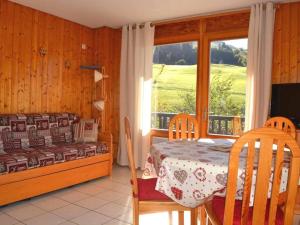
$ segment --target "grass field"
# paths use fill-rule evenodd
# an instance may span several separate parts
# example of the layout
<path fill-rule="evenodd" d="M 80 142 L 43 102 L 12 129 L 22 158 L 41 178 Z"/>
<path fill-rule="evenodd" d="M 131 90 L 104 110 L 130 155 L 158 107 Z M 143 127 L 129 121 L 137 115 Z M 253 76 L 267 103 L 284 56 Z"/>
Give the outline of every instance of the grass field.
<path fill-rule="evenodd" d="M 152 108 L 153 111 L 162 111 L 162 106 L 166 106 L 168 108 L 182 103 L 183 101 L 179 94 L 188 93 L 195 94 L 196 84 L 196 75 L 197 65 L 171 65 L 153 64 L 153 73 L 154 81 L 153 85 L 154 87 L 153 91 Z M 233 82 L 232 89 L 230 92 L 231 94 L 232 101 L 237 103 L 241 103 L 245 97 L 246 68 L 237 66 L 222 64 L 212 64 L 211 69 L 211 76 L 222 76 L 222 80 L 223 79 L 231 78 Z M 160 106 L 156 105 L 159 101 Z"/>

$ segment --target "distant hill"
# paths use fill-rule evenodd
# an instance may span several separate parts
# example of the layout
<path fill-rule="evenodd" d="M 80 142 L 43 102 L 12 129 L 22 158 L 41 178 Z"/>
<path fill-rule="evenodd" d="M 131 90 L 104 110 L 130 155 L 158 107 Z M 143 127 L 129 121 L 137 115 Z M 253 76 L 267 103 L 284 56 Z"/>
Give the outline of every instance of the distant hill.
<path fill-rule="evenodd" d="M 181 43 L 174 45 L 175 44 L 167 45 L 163 45 L 155 48 L 153 59 L 154 64 L 178 65 L 193 65 L 197 64 L 197 47 L 196 42 L 188 42 L 186 43 Z M 246 67 L 247 63 L 247 50 L 241 48 L 237 48 L 231 45 L 228 45 L 224 42 L 221 41 L 217 42 L 213 42 L 211 48 L 211 63 L 216 64 L 226 64 L 240 66 Z"/>

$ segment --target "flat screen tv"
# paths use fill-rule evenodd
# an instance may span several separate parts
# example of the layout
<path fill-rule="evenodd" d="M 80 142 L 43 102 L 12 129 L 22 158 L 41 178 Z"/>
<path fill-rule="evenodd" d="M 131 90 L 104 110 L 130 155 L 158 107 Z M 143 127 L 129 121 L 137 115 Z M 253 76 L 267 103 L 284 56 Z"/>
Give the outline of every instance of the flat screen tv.
<path fill-rule="evenodd" d="M 298 84 L 276 84 L 272 85 L 271 111 L 271 117 L 277 116 L 281 116 L 286 117 L 292 120 L 297 128 L 300 128 L 300 83 L 296 83 Z"/>

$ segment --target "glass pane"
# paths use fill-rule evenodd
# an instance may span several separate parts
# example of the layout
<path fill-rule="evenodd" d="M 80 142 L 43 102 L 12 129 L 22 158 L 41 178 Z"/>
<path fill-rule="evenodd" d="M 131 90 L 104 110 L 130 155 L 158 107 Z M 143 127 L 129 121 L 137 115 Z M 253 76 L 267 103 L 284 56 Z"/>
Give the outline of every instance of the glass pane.
<path fill-rule="evenodd" d="M 152 101 L 152 128 L 161 129 L 168 129 L 168 125 L 171 118 L 178 113 L 184 113 L 195 114 L 196 102 L 196 88 L 197 66 L 197 42 L 182 42 L 184 43 L 179 43 L 163 45 L 157 45 L 154 50 L 153 61 L 153 78 Z"/>
<path fill-rule="evenodd" d="M 238 135 L 243 131 L 244 126 L 246 91 L 246 75 L 248 40 L 247 38 L 243 39 L 239 39 L 216 41 L 211 42 L 210 49 L 210 73 L 209 96 L 209 118 L 208 132 L 209 134 L 232 135 Z"/>

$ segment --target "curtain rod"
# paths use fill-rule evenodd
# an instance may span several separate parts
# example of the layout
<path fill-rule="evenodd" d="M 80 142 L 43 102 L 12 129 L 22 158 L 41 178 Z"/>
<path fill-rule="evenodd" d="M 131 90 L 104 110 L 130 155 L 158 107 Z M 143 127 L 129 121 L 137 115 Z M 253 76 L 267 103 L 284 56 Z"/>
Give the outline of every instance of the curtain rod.
<path fill-rule="evenodd" d="M 227 10 L 218 11 L 207 13 L 192 15 L 181 17 L 174 18 L 172 19 L 160 20 L 151 22 L 150 26 L 155 26 L 166 25 L 166 24 L 182 22 L 195 20 L 200 19 L 208 18 L 212 17 L 216 17 L 221 16 L 233 14 L 246 12 L 250 12 L 250 7 L 246 7 L 248 8 L 242 8 Z M 144 24 L 140 24 L 139 27 L 142 28 L 144 27 Z M 135 29 L 137 25 L 133 25 L 132 28 Z"/>
<path fill-rule="evenodd" d="M 200 14 L 187 16 L 170 19 L 162 20 L 155 21 L 151 23 L 151 27 L 156 26 L 171 24 L 172 23 L 176 23 L 189 21 L 203 19 L 207 18 L 216 17 L 222 16 L 235 14 L 240 13 L 245 13 L 250 12 L 251 7 L 243 7 L 245 8 L 240 8 L 227 10 L 217 11 L 208 13 L 204 13 Z M 286 2 L 284 0 L 283 2 L 274 4 L 274 8 L 278 9 L 282 3 Z M 144 28 L 144 24 L 140 24 L 139 26 L 140 28 Z M 133 25 L 132 28 L 135 29 L 137 25 Z M 295 0 L 298 1 L 300 0 Z"/>

